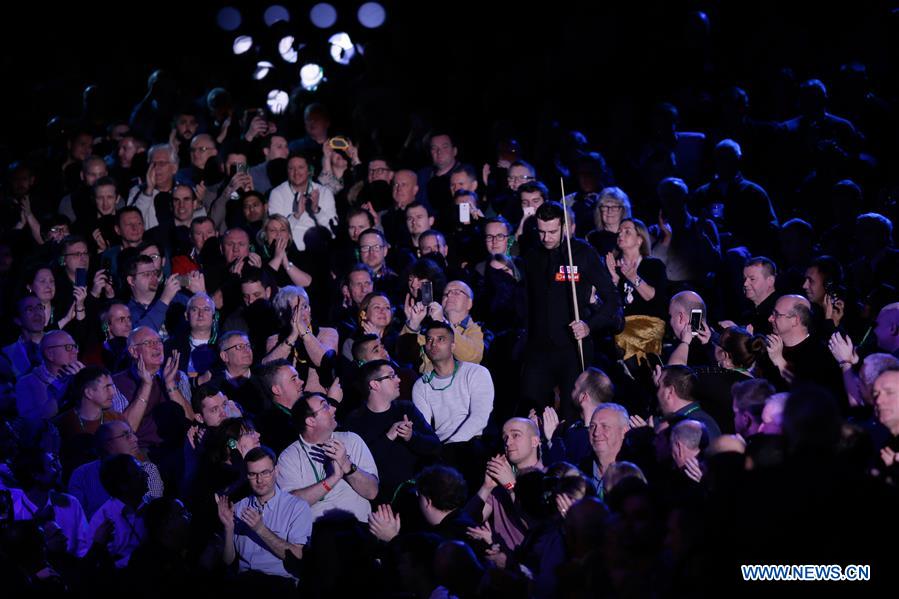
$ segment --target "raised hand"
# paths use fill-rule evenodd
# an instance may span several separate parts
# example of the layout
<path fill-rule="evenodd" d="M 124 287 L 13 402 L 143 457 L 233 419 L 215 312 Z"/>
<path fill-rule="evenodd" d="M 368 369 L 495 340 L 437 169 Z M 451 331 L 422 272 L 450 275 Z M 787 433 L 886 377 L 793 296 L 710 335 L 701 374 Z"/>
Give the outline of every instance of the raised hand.
<path fill-rule="evenodd" d="M 165 363 L 163 371 L 163 377 L 167 388 L 174 386 L 178 373 L 178 369 L 180 361 L 180 352 L 177 350 L 173 350 L 171 355 Z"/>
<path fill-rule="evenodd" d="M 416 302 L 408 293 L 404 306 L 404 310 L 406 317 L 408 327 L 414 330 L 419 330 L 424 319 L 427 313 L 425 307 L 420 302 Z"/>
<path fill-rule="evenodd" d="M 154 373 L 149 371 L 146 365 L 142 356 L 138 358 L 137 369 L 139 377 L 142 383 L 149 385 L 152 385 L 153 381 Z"/>
<path fill-rule="evenodd" d="M 256 253 L 252 252 L 248 256 L 248 263 L 252 266 L 257 268 L 261 268 L 262 264 L 262 259 L 260 255 Z"/>
<path fill-rule="evenodd" d="M 220 522 L 224 525 L 226 531 L 233 531 L 235 523 L 234 520 L 234 509 L 230 499 L 225 495 L 221 495 L 215 494 L 214 497 L 217 507 L 217 511 Z"/>
<path fill-rule="evenodd" d="M 348 457 L 345 446 L 337 439 L 330 439 L 321 445 L 323 451 L 326 456 L 334 462 L 336 467 L 341 469 L 344 474 L 347 474 L 351 468 L 351 463 Z"/>
<path fill-rule="evenodd" d="M 264 527 L 262 515 L 257 510 L 247 507 L 241 513 L 240 518 L 252 531 L 259 533 Z"/>
<path fill-rule="evenodd" d="M 828 347 L 834 357 L 841 365 L 846 364 L 854 365 L 858 363 L 859 358 L 851 338 L 847 335 L 842 335 L 838 332 L 835 332 L 828 341 Z"/>
<path fill-rule="evenodd" d="M 194 270 L 189 273 L 188 278 L 188 289 L 192 294 L 201 293 L 206 293 L 205 276 L 200 270 Z"/>
<path fill-rule="evenodd" d="M 181 289 L 180 281 L 178 275 L 170 275 L 166 281 L 165 286 L 160 296 L 160 300 L 167 305 L 170 304 Z"/>
<path fill-rule="evenodd" d="M 633 429 L 650 426 L 651 418 L 650 416 L 650 422 L 648 422 L 638 415 L 634 414 L 635 415 L 631 415 L 629 421 L 630 429 Z"/>
<path fill-rule="evenodd" d="M 340 378 L 337 376 L 329 387 L 326 394 L 329 399 L 339 403 L 342 402 L 344 396 L 344 392 L 341 385 Z"/>
<path fill-rule="evenodd" d="M 488 522 L 486 522 L 480 526 L 470 527 L 466 528 L 466 533 L 469 538 L 482 542 L 489 546 L 493 545 L 493 534 L 490 526 Z"/>
<path fill-rule="evenodd" d="M 544 436 L 548 440 L 552 439 L 553 434 L 558 428 L 560 421 L 558 414 L 552 406 L 547 406 L 544 410 L 542 415 Z"/>
<path fill-rule="evenodd" d="M 617 261 L 613 252 L 607 252 L 605 259 L 605 264 L 610 274 L 613 284 L 616 285 L 619 283 L 620 278 L 617 271 Z"/>
<path fill-rule="evenodd" d="M 565 493 L 558 493 L 555 498 L 555 502 L 557 509 L 562 517 L 565 518 L 569 510 L 575 501 Z"/>
<path fill-rule="evenodd" d="M 401 527 L 400 515 L 394 513 L 389 504 L 383 504 L 373 511 L 369 517 L 369 531 L 378 539 L 385 542 L 389 542 L 399 534 Z"/>
<path fill-rule="evenodd" d="M 109 247 L 99 228 L 96 228 L 92 233 L 92 237 L 96 243 L 98 247 L 98 251 L 101 252 L 105 251 Z"/>
<path fill-rule="evenodd" d="M 515 482 L 515 475 L 510 464 L 504 455 L 499 455 L 488 460 L 486 472 L 500 484 L 504 486 Z"/>
<path fill-rule="evenodd" d="M 405 413 L 403 416 L 403 420 L 398 422 L 398 426 L 397 433 L 399 437 L 407 442 L 411 440 L 413 431 L 413 422 L 409 420 L 407 415 Z"/>
<path fill-rule="evenodd" d="M 685 474 L 692 480 L 696 482 L 700 482 L 703 476 L 703 472 L 697 458 L 691 457 L 686 460 L 684 467 Z"/>

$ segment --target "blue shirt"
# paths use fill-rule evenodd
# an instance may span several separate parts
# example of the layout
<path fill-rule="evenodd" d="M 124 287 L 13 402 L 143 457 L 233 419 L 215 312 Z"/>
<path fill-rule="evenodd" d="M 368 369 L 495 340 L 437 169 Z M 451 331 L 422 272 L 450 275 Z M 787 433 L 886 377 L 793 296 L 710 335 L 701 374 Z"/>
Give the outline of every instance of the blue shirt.
<path fill-rule="evenodd" d="M 254 509 L 262 514 L 263 524 L 276 536 L 289 543 L 303 545 L 307 543 L 312 531 L 312 512 L 307 502 L 288 493 L 283 492 L 276 487 L 274 496 L 261 507 L 256 496 L 248 497 L 238 502 L 234 507 L 235 521 L 234 542 L 240 571 L 257 571 L 265 574 L 293 578 L 284 568 L 282 559 L 273 554 L 265 542 L 239 518 L 245 509 Z"/>

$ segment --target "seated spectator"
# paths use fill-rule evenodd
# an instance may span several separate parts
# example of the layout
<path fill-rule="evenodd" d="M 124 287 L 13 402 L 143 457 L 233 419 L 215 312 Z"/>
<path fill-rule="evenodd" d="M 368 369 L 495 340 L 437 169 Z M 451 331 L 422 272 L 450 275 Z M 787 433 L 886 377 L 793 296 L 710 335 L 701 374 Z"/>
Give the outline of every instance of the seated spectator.
<path fill-rule="evenodd" d="M 506 551 L 514 550 L 521 544 L 529 525 L 517 500 L 516 485 L 518 477 L 530 472 L 544 470 L 543 463 L 540 458 L 540 435 L 536 425 L 530 419 L 520 418 L 512 418 L 502 426 L 503 453 L 492 458 L 487 462 L 485 480 L 469 504 L 469 512 L 478 514 L 480 522 L 485 522 Z M 493 545 L 493 539 L 482 538 L 489 545 Z"/>
<path fill-rule="evenodd" d="M 400 378 L 392 364 L 385 360 L 368 361 L 362 368 L 361 381 L 366 384 L 368 392 L 364 405 L 351 413 L 344 423 L 346 429 L 359 435 L 371 451 L 378 469 L 379 489 L 377 504 L 391 503 L 399 486 L 408 480 L 429 460 L 436 457 L 442 445 L 431 427 L 411 401 L 400 400 Z"/>
<path fill-rule="evenodd" d="M 592 454 L 589 437 L 589 429 L 591 417 L 599 405 L 613 401 L 615 394 L 615 386 L 606 374 L 598 368 L 590 367 L 576 379 L 570 400 L 575 404 L 580 414 L 580 419 L 561 422 L 554 408 L 549 405 L 542 413 L 543 434 L 545 438 L 545 444 L 543 448 L 544 463 L 551 464 L 562 461 L 574 464 L 580 464 Z"/>
<path fill-rule="evenodd" d="M 45 317 L 45 307 L 38 297 L 29 293 L 16 302 L 16 314 L 14 321 L 21 331 L 17 341 L 3 348 L 0 358 L 0 368 L 5 380 L 11 383 L 40 365 L 42 361 L 39 345 L 44 335 Z"/>
<path fill-rule="evenodd" d="M 219 358 L 224 366 L 223 370 L 214 375 L 211 381 L 214 385 L 221 389 L 226 396 L 238 404 L 243 410 L 252 414 L 261 414 L 263 407 L 263 396 L 258 385 L 253 379 L 251 368 L 254 362 L 254 356 L 253 349 L 248 336 L 244 333 L 239 331 L 225 331 L 218 340 Z"/>
<path fill-rule="evenodd" d="M 267 397 L 264 408 L 258 419 L 259 430 L 266 440 L 267 445 L 277 451 L 282 451 L 297 440 L 297 430 L 292 417 L 292 412 L 296 403 L 300 400 L 304 390 L 304 381 L 293 366 L 287 360 L 277 360 L 263 365 L 258 374 L 260 384 Z"/>
<path fill-rule="evenodd" d="M 164 485 L 157 466 L 152 462 L 144 458 L 139 449 L 136 435 L 126 421 L 110 421 L 101 425 L 94 437 L 97 449 L 101 457 L 120 455 L 129 455 L 138 460 L 140 466 L 146 473 L 148 487 L 144 491 L 150 499 L 163 496 Z M 68 483 L 69 493 L 76 497 L 81 504 L 88 519 L 90 519 L 109 497 L 109 493 L 101 483 L 100 475 L 101 459 L 97 459 L 80 466 L 73 471 Z"/>
<path fill-rule="evenodd" d="M 57 456 L 40 448 L 22 448 L 17 455 L 12 466 L 17 481 L 26 494 L 31 506 L 36 508 L 31 517 L 45 523 L 54 522 L 65 537 L 65 552 L 76 557 L 84 557 L 90 547 L 91 541 L 88 535 L 88 523 L 83 509 L 77 498 L 72 495 L 62 492 L 62 468 Z"/>
<path fill-rule="evenodd" d="M 762 418 L 763 411 L 768 399 L 774 394 L 774 387 L 764 379 L 752 379 L 734 384 L 731 391 L 735 426 L 735 432 L 745 439 L 759 432 L 763 423 Z"/>
<path fill-rule="evenodd" d="M 103 422 L 127 419 L 124 415 L 114 409 L 114 399 L 117 392 L 109 371 L 100 366 L 87 366 L 74 375 L 69 391 L 76 400 L 75 406 L 60 415 L 57 422 L 61 437 L 65 442 L 79 435 L 94 436 Z M 129 420 L 129 425 L 135 426 L 140 423 Z M 131 417 L 136 416 L 132 411 Z"/>
<path fill-rule="evenodd" d="M 366 522 L 371 512 L 370 502 L 378 495 L 379 480 L 377 474 L 377 467 L 370 451 L 362 439 L 357 434 L 350 432 L 335 432 L 337 425 L 334 408 L 322 394 L 307 394 L 295 404 L 292 411 L 299 430 L 299 439 L 282 452 L 279 458 L 278 487 L 306 501 L 312 508 L 313 517 L 317 519 L 330 510 L 337 509 L 349 511 L 361 522 Z"/>
<path fill-rule="evenodd" d="M 292 238 L 297 248 L 301 251 L 307 249 L 307 236 L 311 231 L 322 230 L 326 239 L 333 238 L 331 227 L 337 225 L 337 216 L 334 196 L 328 188 L 311 180 L 308 158 L 302 155 L 293 153 L 288 157 L 287 164 L 288 180 L 271 190 L 268 206 L 269 215 L 278 214 L 285 217 L 290 221 Z"/>
<path fill-rule="evenodd" d="M 312 530 L 313 519 L 308 503 L 281 490 L 276 483 L 279 477 L 277 459 L 273 451 L 264 447 L 257 447 L 246 455 L 247 475 L 253 493 L 233 506 L 227 496 L 216 496 L 219 517 L 224 527 L 224 545 L 223 560 L 227 566 L 237 561 L 240 573 L 259 573 L 269 576 L 292 577 L 284 568 L 283 561 L 289 551 L 299 560 L 302 556 L 303 546 L 307 544 Z"/>
<path fill-rule="evenodd" d="M 217 313 L 214 301 L 205 292 L 197 292 L 188 300 L 185 312 L 186 328 L 181 332 L 171 335 L 165 343 L 165 352 L 172 356 L 176 351 L 180 359 L 177 367 L 191 378 L 198 378 L 201 382 L 210 378 L 215 359 L 214 348 L 218 331 L 219 314 Z M 199 271 L 188 276 L 202 276 Z"/>
<path fill-rule="evenodd" d="M 48 419 L 57 415 L 61 406 L 64 394 L 72 375 L 84 366 L 78 360 L 78 345 L 66 331 L 56 330 L 44 335 L 40 343 L 40 351 L 44 362 L 28 374 L 20 378 L 16 384 L 16 408 L 20 417 L 27 419 Z"/>
<path fill-rule="evenodd" d="M 127 340 L 132 328 L 131 312 L 126 304 L 117 302 L 110 305 L 100 315 L 101 327 L 104 337 L 101 350 L 101 356 L 104 364 L 111 372 L 117 372 L 130 367 L 130 354 L 128 353 Z"/>
<path fill-rule="evenodd" d="M 433 302 L 427 307 L 418 302 L 408 301 L 405 308 L 407 319 L 400 342 L 405 350 L 400 352 L 400 358 L 413 363 L 419 362 L 414 356 L 421 356 L 420 372 L 427 372 L 433 368 L 427 352 L 422 357 L 420 348 L 425 345 L 425 337 L 421 332 L 422 324 L 426 316 L 433 322 L 447 322 L 453 332 L 453 357 L 460 361 L 478 364 L 483 360 L 485 349 L 492 337 L 489 333 L 485 334 L 480 325 L 471 319 L 471 311 L 474 303 L 473 292 L 467 284 L 461 281 L 450 281 L 443 290 L 442 303 Z"/>
<path fill-rule="evenodd" d="M 90 518 L 88 538 L 95 538 L 102 526 L 112 527 L 106 547 L 117 568 L 123 568 L 127 566 L 132 553 L 144 538 L 145 530 L 141 509 L 148 486 L 147 474 L 134 457 L 125 453 L 104 458 L 100 466 L 99 475 L 104 489 L 110 496 Z"/>
<path fill-rule="evenodd" d="M 680 365 L 670 365 L 663 368 L 657 368 L 655 375 L 659 407 L 664 421 L 672 425 L 687 418 L 701 422 L 705 425 L 711 440 L 721 435 L 720 428 L 716 422 L 708 413 L 704 411 L 694 395 L 697 382 L 696 375 L 689 367 Z"/>
<path fill-rule="evenodd" d="M 467 533 L 476 523 L 464 509 L 467 493 L 466 484 L 460 473 L 452 468 L 436 464 L 425 469 L 416 476 L 416 487 L 419 499 L 419 507 L 430 531 L 445 539 L 463 541 L 470 540 Z M 368 521 L 370 532 L 379 540 L 389 542 L 400 534 L 400 520 L 388 504 L 384 504 L 371 514 Z"/>
<path fill-rule="evenodd" d="M 178 370 L 179 355 L 177 351 L 166 361 L 162 341 L 158 333 L 147 327 L 137 327 L 130 334 L 128 340 L 128 350 L 132 358 L 133 364 L 129 369 L 116 373 L 113 377 L 114 384 L 127 401 L 123 412 L 128 419 L 140 423 L 136 430 L 142 448 L 158 445 L 162 441 L 158 431 L 159 425 L 155 417 L 155 411 L 163 402 L 172 401 L 180 406 L 186 419 L 193 420 L 194 414 L 190 402 L 191 391 L 186 375 Z"/>
<path fill-rule="evenodd" d="M 414 384 L 412 399 L 427 421 L 432 422 L 436 433 L 444 444 L 468 442 L 482 433 L 492 410 L 493 400 L 493 383 L 489 373 L 484 367 L 457 359 L 454 355 L 455 345 L 453 338 L 456 330 L 444 321 L 436 321 L 426 330 L 424 350 L 433 368 Z"/>

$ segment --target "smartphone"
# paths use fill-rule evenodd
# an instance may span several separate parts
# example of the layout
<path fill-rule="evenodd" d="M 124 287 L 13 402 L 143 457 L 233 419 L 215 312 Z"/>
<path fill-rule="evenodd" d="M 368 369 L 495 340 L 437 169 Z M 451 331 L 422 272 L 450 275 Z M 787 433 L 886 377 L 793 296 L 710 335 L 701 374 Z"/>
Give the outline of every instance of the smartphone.
<path fill-rule="evenodd" d="M 691 312 L 690 325 L 693 336 L 697 336 L 702 326 L 703 317 L 703 313 L 701 309 L 693 309 Z"/>
<path fill-rule="evenodd" d="M 536 214 L 536 207 L 529 206 L 522 208 L 523 214 L 523 218 L 527 218 Z"/>
<path fill-rule="evenodd" d="M 421 302 L 424 306 L 428 306 L 434 301 L 433 294 L 433 286 L 431 281 L 422 281 L 420 288 L 420 294 Z"/>
<path fill-rule="evenodd" d="M 190 276 L 186 274 L 182 275 L 178 275 L 178 281 L 182 288 L 189 288 Z"/>
<path fill-rule="evenodd" d="M 246 173 L 248 169 L 247 163 L 233 163 L 230 168 L 230 174 L 233 178 L 233 176 L 239 173 Z"/>
<path fill-rule="evenodd" d="M 458 205 L 459 213 L 459 222 L 463 224 L 469 224 L 471 221 L 470 205 L 467 201 L 463 203 Z"/>
<path fill-rule="evenodd" d="M 76 269 L 75 284 L 76 287 L 87 287 L 87 270 L 83 268 Z"/>

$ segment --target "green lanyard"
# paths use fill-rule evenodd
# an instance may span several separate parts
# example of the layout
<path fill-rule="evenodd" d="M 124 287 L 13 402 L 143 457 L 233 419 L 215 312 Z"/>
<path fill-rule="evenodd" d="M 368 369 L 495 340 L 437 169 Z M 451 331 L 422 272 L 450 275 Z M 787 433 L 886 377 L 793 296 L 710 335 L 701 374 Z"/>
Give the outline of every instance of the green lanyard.
<path fill-rule="evenodd" d="M 423 378 L 424 382 L 428 384 L 431 389 L 435 391 L 442 391 L 447 389 L 451 387 L 454 381 L 455 377 L 458 372 L 460 367 L 460 363 L 458 360 L 454 360 L 454 368 L 450 382 L 446 386 L 442 388 L 436 388 L 432 386 L 432 381 L 436 376 L 436 369 L 431 372 L 430 375 L 425 375 Z"/>
<path fill-rule="evenodd" d="M 320 483 L 325 477 L 324 470 L 321 475 L 320 475 L 314 463 L 306 449 L 305 444 L 301 438 L 300 442 L 303 449 L 304 453 L 307 458 L 312 469 L 316 480 L 316 483 Z"/>

